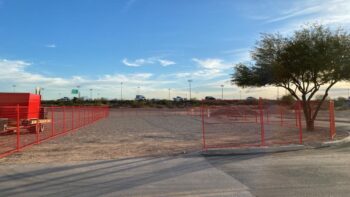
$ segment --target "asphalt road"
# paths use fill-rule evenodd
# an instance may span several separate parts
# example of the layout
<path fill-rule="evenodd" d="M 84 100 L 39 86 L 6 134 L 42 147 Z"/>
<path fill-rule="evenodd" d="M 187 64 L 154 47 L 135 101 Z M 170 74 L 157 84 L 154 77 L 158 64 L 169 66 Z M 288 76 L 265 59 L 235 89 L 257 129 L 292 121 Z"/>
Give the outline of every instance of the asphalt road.
<path fill-rule="evenodd" d="M 338 147 L 269 154 L 219 156 L 203 157 L 199 155 L 170 157 L 146 158 L 85 162 L 66 164 L 42 164 L 0 165 L 0 196 L 140 196 L 270 196 L 350 196 L 350 144 Z"/>

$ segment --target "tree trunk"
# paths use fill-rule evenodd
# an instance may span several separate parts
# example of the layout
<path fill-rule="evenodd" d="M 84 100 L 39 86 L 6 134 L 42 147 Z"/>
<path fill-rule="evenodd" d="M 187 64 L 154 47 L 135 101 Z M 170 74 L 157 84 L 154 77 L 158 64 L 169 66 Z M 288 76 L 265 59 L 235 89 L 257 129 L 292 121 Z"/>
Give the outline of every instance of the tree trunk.
<path fill-rule="evenodd" d="M 314 131 L 315 127 L 314 128 L 315 124 L 314 126 L 314 120 L 312 119 L 308 119 L 310 120 L 306 120 L 307 131 Z"/>
<path fill-rule="evenodd" d="M 306 96 L 303 95 L 302 98 L 302 105 L 305 119 L 306 127 L 307 131 L 314 131 L 314 120 L 312 114 L 312 108 L 310 102 L 307 101 Z"/>

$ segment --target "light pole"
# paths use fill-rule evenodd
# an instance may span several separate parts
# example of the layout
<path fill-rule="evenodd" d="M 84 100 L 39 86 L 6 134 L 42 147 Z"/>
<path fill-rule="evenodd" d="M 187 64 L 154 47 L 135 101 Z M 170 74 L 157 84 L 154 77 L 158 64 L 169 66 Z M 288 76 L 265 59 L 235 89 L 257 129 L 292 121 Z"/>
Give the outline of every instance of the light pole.
<path fill-rule="evenodd" d="M 224 85 L 222 84 L 221 86 L 220 84 L 222 91 L 221 94 L 222 92 L 221 97 L 222 101 L 223 99 L 223 91 Z"/>
<path fill-rule="evenodd" d="M 137 95 L 140 95 L 140 86 L 138 86 L 137 89 Z"/>
<path fill-rule="evenodd" d="M 348 88 L 348 99 L 350 99 L 350 88 Z"/>
<path fill-rule="evenodd" d="M 76 86 L 78 90 L 78 97 L 80 100 L 80 87 L 82 86 L 78 85 Z"/>
<path fill-rule="evenodd" d="M 170 92 L 171 90 L 172 89 L 168 88 L 168 100 L 172 100 L 170 99 L 171 97 L 170 96 Z"/>
<path fill-rule="evenodd" d="M 16 92 L 16 85 L 12 85 L 13 88 L 13 92 Z"/>
<path fill-rule="evenodd" d="M 190 79 L 188 80 L 189 86 L 189 100 L 191 100 L 191 83 L 194 81 Z"/>
<path fill-rule="evenodd" d="M 277 87 L 277 99 L 275 100 L 279 100 L 279 87 Z"/>
<path fill-rule="evenodd" d="M 123 100 L 123 96 L 122 92 L 123 88 L 123 82 L 119 83 L 121 84 L 120 91 L 120 100 Z"/>
<path fill-rule="evenodd" d="M 92 88 L 88 90 L 90 90 L 90 99 L 93 100 L 93 97 L 92 99 L 93 95 L 92 96 L 93 89 Z"/>
<path fill-rule="evenodd" d="M 40 95 L 42 100 L 44 100 L 43 94 L 44 88 L 40 88 L 39 95 Z"/>
<path fill-rule="evenodd" d="M 242 99 L 242 91 L 240 89 L 239 93 L 239 97 L 241 101 Z"/>

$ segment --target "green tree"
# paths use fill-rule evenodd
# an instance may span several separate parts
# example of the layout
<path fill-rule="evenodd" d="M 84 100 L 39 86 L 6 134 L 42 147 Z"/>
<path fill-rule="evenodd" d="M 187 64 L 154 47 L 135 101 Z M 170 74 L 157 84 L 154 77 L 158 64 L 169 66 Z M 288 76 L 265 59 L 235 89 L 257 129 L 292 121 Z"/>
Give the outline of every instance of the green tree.
<path fill-rule="evenodd" d="M 290 105 L 291 105 L 295 102 L 295 98 L 290 94 L 285 94 L 287 95 L 283 95 L 280 100 L 284 103 Z"/>
<path fill-rule="evenodd" d="M 350 77 L 350 34 L 339 28 L 334 31 L 321 25 L 314 24 L 296 31 L 291 36 L 283 36 L 280 34 L 262 34 L 261 40 L 257 44 L 251 54 L 253 61 L 250 65 L 240 63 L 235 66 L 235 71 L 232 77 L 232 83 L 242 87 L 252 87 L 273 86 L 285 88 L 295 99 L 302 102 L 302 106 L 308 130 L 314 130 L 314 121 L 323 102 L 327 98 L 329 90 L 339 81 L 349 81 Z M 317 92 L 322 92 L 322 98 L 313 111 L 310 102 Z"/>

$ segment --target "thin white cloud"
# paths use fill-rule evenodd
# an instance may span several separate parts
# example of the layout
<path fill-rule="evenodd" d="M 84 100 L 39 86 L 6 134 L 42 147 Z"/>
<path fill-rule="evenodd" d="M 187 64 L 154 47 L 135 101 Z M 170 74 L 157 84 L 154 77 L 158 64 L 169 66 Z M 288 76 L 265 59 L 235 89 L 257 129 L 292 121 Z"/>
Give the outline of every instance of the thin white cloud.
<path fill-rule="evenodd" d="M 269 15 L 267 20 L 263 20 L 267 23 L 271 23 L 282 22 L 284 23 L 275 30 L 279 31 L 281 33 L 286 34 L 290 33 L 296 29 L 306 24 L 311 24 L 317 22 L 317 23 L 333 27 L 341 26 L 350 29 L 350 1 L 346 0 L 329 0 L 327 1 L 317 0 L 314 1 L 301 1 L 295 2 L 290 5 L 288 9 L 278 9 L 277 7 L 278 13 L 273 15 Z"/>
<path fill-rule="evenodd" d="M 131 67 L 138 67 L 148 65 L 152 65 L 158 63 L 162 66 L 164 67 L 176 64 L 175 62 L 170 60 L 158 58 L 156 57 L 151 57 L 147 58 L 143 58 L 132 60 L 130 60 L 126 58 L 123 59 L 122 62 L 125 65 Z"/>
<path fill-rule="evenodd" d="M 175 77 L 178 78 L 186 78 L 190 77 L 192 73 L 188 72 L 182 72 L 178 73 L 175 73 Z"/>
<path fill-rule="evenodd" d="M 321 6 L 323 5 L 314 5 L 309 7 L 303 8 L 292 8 L 291 10 L 285 11 L 285 13 L 284 14 L 274 18 L 271 18 L 265 21 L 268 23 L 276 22 L 285 20 L 290 19 L 295 17 L 304 16 L 308 15 L 315 14 L 323 10 L 324 8 Z"/>
<path fill-rule="evenodd" d="M 31 73 L 27 71 L 26 72 L 26 68 L 30 66 L 32 64 L 27 62 L 19 60 L 12 60 L 0 59 L 0 81 L 6 82 L 9 81 L 16 81 L 20 83 L 33 83 L 31 84 L 40 83 L 44 83 L 47 85 L 64 85 L 68 83 L 65 79 L 57 77 L 47 77 L 40 74 Z"/>
<path fill-rule="evenodd" d="M 125 57 L 122 61 L 123 64 L 130 67 L 139 67 L 147 64 L 151 64 L 154 62 L 147 59 L 137 59 L 133 61 L 130 61 L 126 58 Z"/>
<path fill-rule="evenodd" d="M 45 46 L 45 47 L 50 48 L 56 48 L 56 45 L 54 44 L 48 44 L 46 45 Z"/>
<path fill-rule="evenodd" d="M 228 70 L 232 68 L 232 64 L 226 63 L 224 60 L 216 58 L 210 58 L 204 59 L 192 58 L 192 61 L 196 63 L 197 69 L 194 70 L 190 72 L 181 72 L 173 74 L 174 77 L 178 79 L 191 78 L 198 80 L 211 80 L 220 77 L 228 75 Z"/>
<path fill-rule="evenodd" d="M 226 69 L 230 67 L 230 64 L 226 64 L 222 59 L 215 58 L 201 59 L 196 58 L 192 58 L 192 61 L 196 62 L 199 67 L 206 69 L 216 69 L 221 70 Z"/>
<path fill-rule="evenodd" d="M 229 59 L 233 59 L 233 64 L 235 64 L 239 62 L 246 62 L 251 60 L 251 54 L 250 56 L 251 49 L 249 48 L 237 48 L 239 49 L 226 50 L 221 53 L 228 55 L 231 58 Z"/>
<path fill-rule="evenodd" d="M 164 67 L 176 64 L 174 61 L 163 59 L 158 59 L 158 62 Z"/>
<path fill-rule="evenodd" d="M 168 84 L 175 83 L 170 79 L 160 79 L 152 73 L 142 73 L 120 74 L 108 74 L 92 78 L 84 76 L 59 77 L 36 73 L 30 71 L 30 67 L 35 67 L 31 63 L 20 60 L 14 60 L 0 59 L 0 88 L 3 91 L 9 91 L 12 84 L 17 84 L 17 91 L 32 92 L 36 86 L 45 87 L 45 98 L 57 98 L 59 92 L 65 92 L 65 96 L 70 96 L 70 89 L 80 85 L 82 90 L 91 88 L 95 90 L 99 89 L 105 97 L 114 98 L 116 97 L 116 92 L 120 92 L 115 90 L 122 81 L 124 84 L 126 98 L 132 99 L 136 91 L 130 91 L 137 86 L 141 86 L 144 93 L 152 91 L 156 91 L 164 86 L 168 87 Z M 60 96 L 64 96 L 61 93 Z M 156 94 L 152 95 L 156 97 Z"/>

